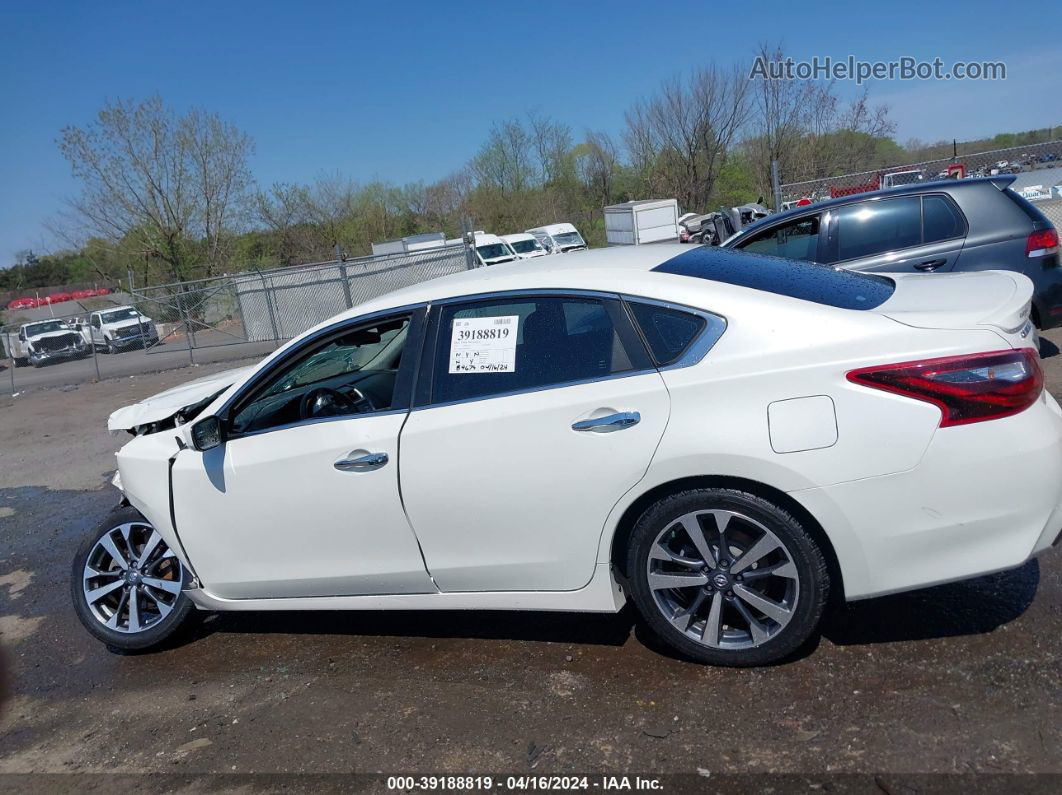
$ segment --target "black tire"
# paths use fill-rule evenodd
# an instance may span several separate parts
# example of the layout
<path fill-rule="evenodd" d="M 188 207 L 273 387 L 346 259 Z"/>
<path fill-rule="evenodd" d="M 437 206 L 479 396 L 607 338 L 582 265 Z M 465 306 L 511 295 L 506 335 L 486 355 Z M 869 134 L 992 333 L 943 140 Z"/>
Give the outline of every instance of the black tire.
<path fill-rule="evenodd" d="M 74 557 L 71 573 L 71 593 L 76 614 L 89 633 L 114 649 L 125 651 L 140 651 L 159 646 L 188 624 L 196 612 L 193 605 L 183 589 L 188 585 L 189 575 L 188 570 L 178 562 L 182 591 L 175 596 L 170 611 L 140 631 L 132 632 L 108 628 L 90 607 L 83 585 L 86 566 L 100 539 L 111 531 L 128 523 L 151 528 L 150 523 L 133 507 L 124 507 L 115 510 L 90 534 L 81 543 Z M 137 604 L 150 605 L 146 597 L 141 597 Z M 176 577 L 170 567 L 170 581 L 176 582 Z M 147 608 L 140 608 L 144 615 L 149 615 Z M 126 587 L 116 589 L 115 593 L 120 593 Z M 118 610 L 119 614 L 123 608 L 119 605 Z M 166 550 L 164 541 L 161 549 Z M 172 562 L 164 565 L 172 567 Z M 143 570 L 148 572 L 148 565 Z"/>
<path fill-rule="evenodd" d="M 632 598 L 644 622 L 664 644 L 690 659 L 714 665 L 744 667 L 770 664 L 785 659 L 807 643 L 816 632 L 829 598 L 830 582 L 826 561 L 814 539 L 790 512 L 757 495 L 733 489 L 713 488 L 680 492 L 651 505 L 636 522 L 630 540 L 627 563 L 627 574 Z M 770 555 L 780 556 L 789 573 L 785 577 L 766 575 L 784 588 L 796 588 L 793 605 L 783 626 L 758 613 L 758 629 L 775 627 L 766 640 L 755 641 L 750 626 L 745 641 L 738 637 L 743 619 L 737 608 L 748 611 L 750 603 L 734 596 L 738 589 L 748 593 L 749 585 L 731 582 L 727 590 L 711 591 L 714 572 L 722 571 L 706 566 L 694 572 L 686 561 L 676 573 L 689 572 L 709 583 L 672 590 L 658 587 L 655 592 L 649 585 L 650 553 L 659 548 L 657 542 L 663 533 L 671 545 L 681 540 L 679 518 L 702 511 L 732 511 L 739 519 L 730 518 L 727 533 L 746 533 L 748 537 L 764 528 L 784 545 Z M 699 624 L 690 622 L 685 632 L 666 616 L 656 594 L 660 592 L 662 600 L 700 598 L 702 616 L 718 597 L 721 614 L 715 618 L 719 627 L 727 627 L 725 616 L 731 615 L 734 627 L 720 630 L 720 638 L 731 632 L 733 647 L 712 647 L 690 636 Z M 726 556 L 715 549 L 716 566 L 738 568 L 739 554 L 733 554 L 728 535 Z M 744 575 L 749 577 L 759 564 L 746 565 Z M 683 612 L 673 612 L 672 617 L 684 618 Z M 706 615 L 700 627 L 706 627 L 709 619 Z M 656 570 L 653 577 L 669 572 Z M 795 579 L 787 563 L 795 567 Z M 671 566 L 670 561 L 652 566 Z M 761 575 L 760 584 L 768 580 Z"/>
<path fill-rule="evenodd" d="M 115 343 L 111 340 L 106 340 L 106 352 L 110 355 L 114 355 L 118 353 L 118 349 Z"/>
<path fill-rule="evenodd" d="M 24 357 L 14 358 L 15 367 L 25 367 L 28 363 L 28 359 Z"/>

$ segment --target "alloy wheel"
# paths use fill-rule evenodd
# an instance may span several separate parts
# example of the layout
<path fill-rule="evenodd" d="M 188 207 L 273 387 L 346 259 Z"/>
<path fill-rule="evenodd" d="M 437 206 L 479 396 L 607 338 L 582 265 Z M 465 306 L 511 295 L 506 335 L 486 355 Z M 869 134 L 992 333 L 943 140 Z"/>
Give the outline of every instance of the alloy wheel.
<path fill-rule="evenodd" d="M 124 633 L 139 633 L 156 626 L 172 612 L 181 594 L 183 575 L 182 564 L 156 530 L 147 523 L 133 522 L 119 525 L 109 530 L 98 539 L 88 556 L 83 573 L 83 592 L 89 611 L 96 620 L 109 629 Z"/>
<path fill-rule="evenodd" d="M 680 517 L 660 531 L 652 545 L 647 562 L 647 580 L 655 605 L 674 628 L 698 643 L 717 649 L 745 649 L 758 646 L 778 635 L 794 616 L 800 590 L 798 571 L 790 552 L 778 536 L 760 522 L 737 510 L 697 510 Z"/>

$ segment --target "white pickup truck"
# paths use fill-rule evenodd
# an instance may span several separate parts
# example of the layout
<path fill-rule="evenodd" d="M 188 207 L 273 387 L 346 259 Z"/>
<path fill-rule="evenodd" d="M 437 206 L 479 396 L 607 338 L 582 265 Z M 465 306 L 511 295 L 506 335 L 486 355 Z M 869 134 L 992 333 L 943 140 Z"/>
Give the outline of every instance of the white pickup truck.
<path fill-rule="evenodd" d="M 159 336 L 155 325 L 151 318 L 143 315 L 133 306 L 122 306 L 91 313 L 87 318 L 79 318 L 75 327 L 81 334 L 86 344 L 94 346 L 111 354 L 133 348 L 146 348 L 159 344 Z"/>
<path fill-rule="evenodd" d="M 17 331 L 5 334 L 3 342 L 9 356 L 17 367 L 31 365 L 37 368 L 49 362 L 83 358 L 89 354 L 90 350 L 81 335 L 64 320 L 54 319 L 23 324 Z"/>

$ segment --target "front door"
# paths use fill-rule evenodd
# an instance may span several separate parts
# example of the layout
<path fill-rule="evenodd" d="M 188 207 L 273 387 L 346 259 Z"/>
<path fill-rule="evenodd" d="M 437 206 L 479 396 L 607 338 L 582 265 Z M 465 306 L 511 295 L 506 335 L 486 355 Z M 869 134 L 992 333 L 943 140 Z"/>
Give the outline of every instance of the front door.
<path fill-rule="evenodd" d="M 576 296 L 506 297 L 444 305 L 435 309 L 430 389 L 410 415 L 402 434 L 401 478 L 406 509 L 423 549 L 428 568 L 441 591 L 569 591 L 586 586 L 594 573 L 599 543 L 607 516 L 618 500 L 643 477 L 668 420 L 669 400 L 665 387 L 617 300 Z"/>
<path fill-rule="evenodd" d="M 414 355 L 402 358 L 407 345 L 418 338 L 423 315 L 414 313 L 353 324 L 300 347 L 281 359 L 222 410 L 228 440 L 220 446 L 202 453 L 187 448 L 177 455 L 172 472 L 176 529 L 204 588 L 217 597 L 235 599 L 435 592 L 424 568 L 420 550 L 402 508 L 398 477 L 398 436 L 407 413 Z"/>

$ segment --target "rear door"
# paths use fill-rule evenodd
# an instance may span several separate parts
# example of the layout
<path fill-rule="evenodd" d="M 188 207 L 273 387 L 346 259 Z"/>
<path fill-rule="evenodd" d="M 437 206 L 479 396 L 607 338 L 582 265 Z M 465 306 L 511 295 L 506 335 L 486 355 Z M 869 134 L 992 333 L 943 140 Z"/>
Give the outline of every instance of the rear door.
<path fill-rule="evenodd" d="M 670 403 L 666 389 L 617 297 L 587 294 L 506 294 L 489 298 L 467 299 L 435 305 L 415 405 L 401 433 L 400 473 L 404 506 L 421 545 L 429 572 L 441 591 L 554 591 L 579 589 L 589 582 L 595 570 L 598 544 L 607 516 L 618 500 L 643 477 L 667 423 Z"/>
<path fill-rule="evenodd" d="M 963 248 L 967 226 L 961 212 L 951 199 L 944 194 L 925 194 L 887 198 L 877 197 L 832 209 L 829 214 L 825 261 L 840 267 L 873 272 L 906 272 L 917 273 L 946 272 L 953 269 Z"/>

